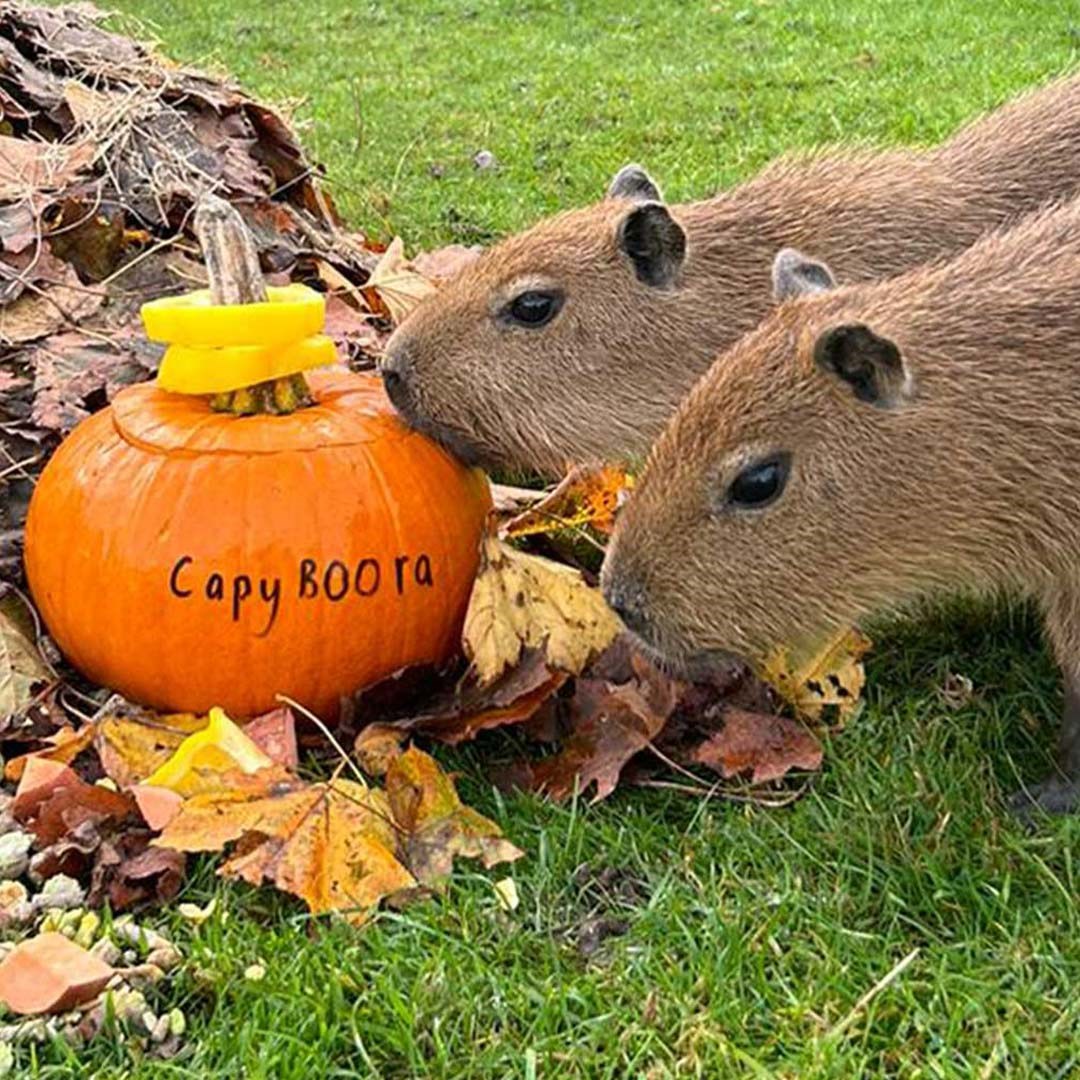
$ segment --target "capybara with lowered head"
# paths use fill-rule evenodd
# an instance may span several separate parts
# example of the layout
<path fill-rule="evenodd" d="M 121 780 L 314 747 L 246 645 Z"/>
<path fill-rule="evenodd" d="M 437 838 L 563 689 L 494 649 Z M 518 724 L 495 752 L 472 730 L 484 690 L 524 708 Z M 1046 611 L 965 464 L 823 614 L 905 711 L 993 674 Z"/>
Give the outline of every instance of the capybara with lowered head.
<path fill-rule="evenodd" d="M 962 129 L 937 149 L 837 153 L 779 162 L 756 178 L 708 201 L 666 206 L 651 179 L 636 166 L 621 171 L 600 203 L 559 215 L 493 247 L 417 308 L 392 337 L 382 364 L 388 392 L 404 417 L 470 462 L 559 473 L 570 462 L 629 459 L 645 451 L 682 397 L 718 354 L 761 320 L 771 306 L 768 266 L 773 254 L 785 245 L 809 250 L 829 263 L 842 282 L 878 279 L 963 250 L 988 229 L 1080 188 L 1080 76 L 1039 88 Z"/>
<path fill-rule="evenodd" d="M 758 657 L 773 645 L 805 646 L 866 616 L 947 590 L 1018 591 L 1036 598 L 1065 680 L 1065 705 L 1056 772 L 1018 795 L 1017 809 L 1063 812 L 1080 807 L 1080 199 L 985 238 L 950 262 L 917 269 L 892 280 L 831 289 L 825 265 L 787 250 L 774 261 L 777 294 L 787 298 L 769 318 L 719 358 L 682 404 L 660 437 L 616 528 L 601 575 L 606 597 L 640 641 L 678 668 L 706 667 L 721 653 Z"/>

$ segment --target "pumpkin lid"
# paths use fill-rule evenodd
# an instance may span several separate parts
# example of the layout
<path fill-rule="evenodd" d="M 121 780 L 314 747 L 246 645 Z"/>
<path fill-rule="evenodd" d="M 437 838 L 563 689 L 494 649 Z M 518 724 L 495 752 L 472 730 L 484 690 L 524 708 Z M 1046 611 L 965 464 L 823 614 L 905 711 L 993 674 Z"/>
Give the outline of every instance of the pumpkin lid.
<path fill-rule="evenodd" d="M 149 381 L 120 390 L 111 404 L 116 430 L 127 442 L 163 452 L 173 451 L 256 454 L 315 449 L 406 438 L 413 434 L 397 417 L 378 377 L 341 370 L 310 371 L 308 378 L 314 405 L 290 414 L 241 416 L 213 411 L 205 398 L 166 391 Z"/>

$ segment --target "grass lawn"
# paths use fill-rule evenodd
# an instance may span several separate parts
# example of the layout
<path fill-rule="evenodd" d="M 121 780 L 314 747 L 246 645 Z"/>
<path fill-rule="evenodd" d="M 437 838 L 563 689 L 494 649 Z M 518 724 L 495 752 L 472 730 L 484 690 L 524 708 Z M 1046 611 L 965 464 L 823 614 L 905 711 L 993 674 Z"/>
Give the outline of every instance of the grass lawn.
<path fill-rule="evenodd" d="M 1061 691 L 1030 611 L 961 605 L 878 631 L 865 713 L 829 747 L 826 770 L 807 797 L 791 809 L 772 811 L 631 789 L 596 807 L 498 799 L 484 781 L 484 763 L 506 750 L 498 738 L 444 759 L 463 771 L 463 794 L 529 852 L 513 870 L 523 902 L 514 915 L 500 914 L 489 876 L 461 871 L 445 900 L 385 914 L 363 934 L 303 919 L 295 905 L 268 893 L 220 885 L 205 867 L 184 898 L 220 896 L 222 916 L 175 932 L 191 959 L 175 990 L 190 1019 L 188 1055 L 168 1064 L 143 1061 L 102 1039 L 80 1060 L 54 1045 L 21 1052 L 19 1076 L 136 1078 L 533 1077 L 1075 1077 L 1080 1075 L 1080 820 L 1053 822 L 1026 836 L 1003 813 L 1003 794 L 1046 770 Z M 1077 61 L 1080 6 L 1043 0 L 908 2 L 897 0 L 748 0 L 630 5 L 613 0 L 413 0 L 401 4 L 309 0 L 295 8 L 278 0 L 122 0 L 120 7 L 153 23 L 178 59 L 220 61 L 257 94 L 299 100 L 309 146 L 325 164 L 349 220 L 379 235 L 403 234 L 409 247 L 488 240 L 558 208 L 594 199 L 620 163 L 642 159 L 674 198 L 693 198 L 746 176 L 786 148 L 842 138 L 884 142 L 936 140 L 967 117 Z M 969 703 L 950 710 L 938 690 L 950 672 L 969 676 L 977 692 Z M 863 1004 L 860 1000 L 912 952 L 907 969 Z M 471 159 L 484 148 L 500 167 L 478 172 Z M 268 973 L 256 983 L 242 973 L 258 961 Z"/>

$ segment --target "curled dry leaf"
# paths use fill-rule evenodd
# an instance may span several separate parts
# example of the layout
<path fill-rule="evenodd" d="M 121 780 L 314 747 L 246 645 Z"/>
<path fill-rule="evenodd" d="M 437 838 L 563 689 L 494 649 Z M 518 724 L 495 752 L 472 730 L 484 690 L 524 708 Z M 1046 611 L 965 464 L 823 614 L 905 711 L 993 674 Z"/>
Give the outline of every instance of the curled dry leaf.
<path fill-rule="evenodd" d="M 847 721 L 858 707 L 865 681 L 865 675 L 862 658 L 873 644 L 854 627 L 841 631 L 810 656 L 792 658 L 786 648 L 777 648 L 766 658 L 760 674 L 800 716 L 812 720 L 820 720 L 826 707 L 835 707 L 839 722 Z"/>
<path fill-rule="evenodd" d="M 423 277 L 441 285 L 445 281 L 453 277 L 476 260 L 482 252 L 481 247 L 452 244 L 434 251 L 419 253 L 412 261 L 413 268 Z"/>
<path fill-rule="evenodd" d="M 576 569 L 518 551 L 491 535 L 482 544 L 480 568 L 473 589 L 463 632 L 464 651 L 474 665 L 480 685 L 490 683 L 517 662 L 525 646 L 543 649 L 550 668 L 577 675 L 592 656 L 605 648 L 617 635 L 621 626 L 604 601 L 598 589 L 589 587 Z"/>
<path fill-rule="evenodd" d="M 497 824 L 461 802 L 451 778 L 444 773 L 433 758 L 413 746 L 391 760 L 386 776 L 386 792 L 395 822 L 405 833 L 403 844 L 407 855 L 406 860 L 417 880 L 423 885 L 436 886 L 450 876 L 455 855 L 481 859 L 486 868 L 521 857 L 523 852 L 504 838 Z"/>
<path fill-rule="evenodd" d="M 235 842 L 234 851 L 218 872 L 256 885 L 265 880 L 303 899 L 314 914 L 341 910 L 352 923 L 363 923 L 381 898 L 416 885 L 413 877 L 394 855 L 396 838 L 386 795 L 343 778 L 309 786 L 276 768 L 252 775 L 235 774 L 228 791 L 188 799 L 154 844 L 186 852 L 219 850 Z"/>
<path fill-rule="evenodd" d="M 395 237 L 375 267 L 363 291 L 372 309 L 386 314 L 395 325 L 399 325 L 417 304 L 435 291 L 435 286 L 425 277 L 410 267 L 404 255 L 404 245 L 400 237 Z"/>
<path fill-rule="evenodd" d="M 694 751 L 691 760 L 715 769 L 726 779 L 748 774 L 751 784 L 760 784 L 781 779 L 792 769 L 815 771 L 820 768 L 823 754 L 821 744 L 801 723 L 780 716 L 751 712 L 740 709 L 729 709 L 724 712 L 724 727 Z"/>
<path fill-rule="evenodd" d="M 51 679 L 51 674 L 40 657 L 31 635 L 32 626 L 18 597 L 14 593 L 0 598 L 0 718 L 20 713 L 30 704 L 36 691 Z"/>
<path fill-rule="evenodd" d="M 503 536 L 511 538 L 589 526 L 606 535 L 612 531 L 617 513 L 633 488 L 633 477 L 622 469 L 612 466 L 576 467 L 545 497 L 507 522 L 500 531 Z"/>

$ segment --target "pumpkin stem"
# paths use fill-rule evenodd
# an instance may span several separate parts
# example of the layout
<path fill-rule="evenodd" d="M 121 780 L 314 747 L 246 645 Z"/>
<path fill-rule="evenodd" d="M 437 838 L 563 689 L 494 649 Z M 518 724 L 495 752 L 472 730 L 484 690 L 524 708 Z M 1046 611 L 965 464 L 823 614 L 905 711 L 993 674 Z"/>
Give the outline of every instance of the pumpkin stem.
<path fill-rule="evenodd" d="M 267 299 L 266 287 L 260 268 L 254 239 L 238 211 L 225 200 L 210 194 L 201 197 L 194 218 L 194 230 L 203 250 L 212 301 L 216 304 L 239 304 L 261 302 Z M 215 411 L 230 412 L 236 415 L 287 414 L 313 403 L 309 388 L 303 374 L 293 374 L 249 387 L 213 395 L 209 402 Z"/>

